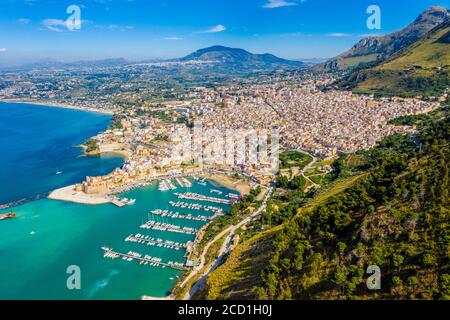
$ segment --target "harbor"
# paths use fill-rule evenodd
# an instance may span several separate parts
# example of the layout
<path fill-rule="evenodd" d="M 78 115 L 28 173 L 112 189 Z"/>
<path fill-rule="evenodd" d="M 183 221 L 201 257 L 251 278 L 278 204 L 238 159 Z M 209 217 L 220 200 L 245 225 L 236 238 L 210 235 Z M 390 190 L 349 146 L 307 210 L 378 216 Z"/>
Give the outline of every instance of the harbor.
<path fill-rule="evenodd" d="M 136 260 L 141 265 L 147 265 L 155 267 L 169 268 L 184 271 L 195 266 L 197 262 L 189 260 L 193 251 L 199 240 L 197 238 L 200 229 L 204 228 L 211 221 L 222 216 L 232 203 L 236 201 L 238 196 L 225 189 L 220 190 L 219 187 L 208 186 L 208 180 L 177 176 L 172 178 L 162 178 L 151 188 L 156 188 L 162 199 L 166 199 L 165 206 L 177 208 L 177 210 L 163 209 L 164 205 L 155 208 L 149 208 L 141 224 L 136 226 L 141 230 L 137 233 L 131 233 L 123 239 L 123 243 L 128 244 L 122 249 L 114 250 L 109 247 L 103 246 L 104 258 L 129 262 Z M 130 199 L 134 204 L 134 199 L 122 196 L 116 198 L 122 207 L 130 203 Z M 168 251 L 174 252 L 170 260 L 164 261 Z M 205 204 L 201 202 L 212 202 L 216 205 Z M 178 188 L 182 189 L 182 192 L 173 192 Z"/>

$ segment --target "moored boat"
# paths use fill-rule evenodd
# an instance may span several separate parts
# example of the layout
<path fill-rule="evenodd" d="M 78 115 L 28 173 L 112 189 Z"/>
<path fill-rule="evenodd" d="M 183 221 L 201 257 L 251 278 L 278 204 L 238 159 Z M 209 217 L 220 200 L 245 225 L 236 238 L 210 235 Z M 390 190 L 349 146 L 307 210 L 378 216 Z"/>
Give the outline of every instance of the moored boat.
<path fill-rule="evenodd" d="M 7 212 L 9 213 L 1 214 L 0 215 L 0 220 L 8 219 L 16 217 L 16 213 L 14 212 Z"/>

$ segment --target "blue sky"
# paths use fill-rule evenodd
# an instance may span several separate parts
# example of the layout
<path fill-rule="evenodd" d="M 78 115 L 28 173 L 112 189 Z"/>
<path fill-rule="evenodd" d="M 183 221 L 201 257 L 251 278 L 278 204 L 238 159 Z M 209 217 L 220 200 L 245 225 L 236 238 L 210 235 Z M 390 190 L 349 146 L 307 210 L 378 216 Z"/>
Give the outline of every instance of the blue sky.
<path fill-rule="evenodd" d="M 133 60 L 156 58 L 169 58 L 181 56 L 203 47 L 218 44 L 243 48 L 256 53 L 270 52 L 289 59 L 330 57 L 348 49 L 363 36 L 389 33 L 403 27 L 415 19 L 420 12 L 433 5 L 449 6 L 450 0 L 235 0 L 22 0 L 0 0 L 0 65 L 23 63 L 48 58 L 64 61 L 121 57 Z M 78 5 L 81 10 L 81 30 L 69 31 L 63 23 L 69 16 L 65 11 L 70 4 Z M 381 30 L 368 30 L 366 23 L 368 16 L 365 9 L 374 3 L 381 8 Z"/>

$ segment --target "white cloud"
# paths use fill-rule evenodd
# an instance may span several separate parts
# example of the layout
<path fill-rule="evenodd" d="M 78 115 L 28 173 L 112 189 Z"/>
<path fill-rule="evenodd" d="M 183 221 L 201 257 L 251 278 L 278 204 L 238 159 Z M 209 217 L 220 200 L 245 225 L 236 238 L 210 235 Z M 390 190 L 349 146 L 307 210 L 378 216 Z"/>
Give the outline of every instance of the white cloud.
<path fill-rule="evenodd" d="M 178 37 L 166 37 L 163 39 L 168 40 L 176 41 L 181 40 L 184 38 Z"/>
<path fill-rule="evenodd" d="M 299 4 L 296 2 L 291 2 L 283 0 L 268 0 L 268 2 L 262 6 L 263 8 L 270 9 L 283 7 L 292 6 L 296 6 Z M 304 2 L 304 0 L 299 1 L 302 2 Z"/>
<path fill-rule="evenodd" d="M 74 31 L 70 29 L 69 29 L 65 20 L 57 19 L 44 19 L 46 20 L 42 20 L 41 24 L 48 30 L 56 32 L 63 32 L 67 30 Z M 80 20 L 80 25 L 89 24 L 94 23 L 90 20 Z"/>
<path fill-rule="evenodd" d="M 118 31 L 123 32 L 134 29 L 134 26 L 126 25 L 126 26 L 111 24 L 107 28 L 113 31 Z"/>
<path fill-rule="evenodd" d="M 371 37 L 380 37 L 385 35 L 381 33 L 368 33 L 366 34 L 362 34 L 358 36 L 364 38 Z"/>
<path fill-rule="evenodd" d="M 8 50 L 5 48 L 0 48 L 0 53 L 6 52 Z"/>
<path fill-rule="evenodd" d="M 329 36 L 334 37 L 351 37 L 352 35 L 353 34 L 343 33 L 332 33 L 328 34 Z"/>
<path fill-rule="evenodd" d="M 62 20 L 58 19 L 46 19 L 44 20 L 40 23 L 48 29 L 48 30 L 56 32 L 63 32 L 66 27 L 66 22 Z"/>
<path fill-rule="evenodd" d="M 30 23 L 31 21 L 30 19 L 26 18 L 21 18 L 17 20 L 18 23 L 23 24 L 25 25 Z"/>
<path fill-rule="evenodd" d="M 226 27 L 220 24 L 203 31 L 203 33 L 216 33 L 221 32 L 226 30 Z"/>

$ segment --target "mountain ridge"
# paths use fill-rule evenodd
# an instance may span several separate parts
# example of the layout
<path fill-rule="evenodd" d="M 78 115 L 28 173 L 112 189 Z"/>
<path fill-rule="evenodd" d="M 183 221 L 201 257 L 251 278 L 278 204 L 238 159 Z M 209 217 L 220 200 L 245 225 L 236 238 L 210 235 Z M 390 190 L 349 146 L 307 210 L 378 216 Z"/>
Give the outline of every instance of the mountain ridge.
<path fill-rule="evenodd" d="M 257 54 L 252 53 L 244 49 L 238 48 L 234 48 L 218 45 L 212 46 L 200 49 L 188 55 L 176 60 L 185 62 L 190 61 L 212 62 L 232 65 L 236 66 L 253 67 L 260 67 L 265 68 L 279 66 L 299 67 L 304 65 L 303 62 L 284 59 L 269 53 Z"/>
<path fill-rule="evenodd" d="M 450 11 L 446 8 L 438 6 L 432 6 L 423 12 L 411 23 L 401 30 L 382 36 L 373 36 L 364 38 L 359 41 L 349 50 L 331 59 L 315 68 L 316 71 L 329 72 L 344 71 L 366 64 L 385 60 L 400 50 L 405 48 L 417 41 L 433 29 L 443 23 L 450 18 Z"/>
<path fill-rule="evenodd" d="M 438 96 L 442 94 L 450 84 L 449 78 L 450 68 L 450 20 L 446 20 L 445 22 L 431 30 L 428 34 L 409 46 L 398 51 L 384 61 L 377 63 L 373 66 L 354 70 L 337 82 L 337 86 L 342 89 L 349 90 L 359 93 L 368 93 L 385 95 L 414 96 Z"/>

